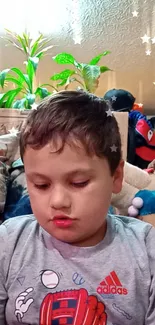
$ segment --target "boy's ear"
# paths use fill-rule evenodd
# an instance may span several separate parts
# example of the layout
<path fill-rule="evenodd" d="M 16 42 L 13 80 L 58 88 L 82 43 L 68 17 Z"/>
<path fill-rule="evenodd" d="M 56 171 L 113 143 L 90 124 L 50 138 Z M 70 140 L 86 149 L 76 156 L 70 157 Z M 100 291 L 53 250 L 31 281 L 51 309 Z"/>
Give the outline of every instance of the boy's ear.
<path fill-rule="evenodd" d="M 117 194 L 121 191 L 122 187 L 123 180 L 124 176 L 124 160 L 121 160 L 113 176 L 113 194 Z"/>

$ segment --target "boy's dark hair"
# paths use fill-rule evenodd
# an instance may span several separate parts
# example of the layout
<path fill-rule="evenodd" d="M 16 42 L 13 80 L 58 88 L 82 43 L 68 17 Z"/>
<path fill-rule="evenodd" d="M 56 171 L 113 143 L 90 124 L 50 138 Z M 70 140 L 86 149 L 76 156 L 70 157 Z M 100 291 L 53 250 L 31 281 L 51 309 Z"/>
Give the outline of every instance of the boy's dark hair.
<path fill-rule="evenodd" d="M 29 146 L 36 150 L 41 148 L 51 141 L 56 141 L 60 137 L 62 141 L 62 146 L 58 151 L 62 150 L 65 143 L 74 143 L 77 139 L 83 144 L 86 150 L 89 155 L 95 154 L 99 157 L 105 157 L 108 161 L 111 172 L 113 174 L 117 167 L 121 159 L 121 140 L 118 125 L 116 119 L 110 112 L 110 106 L 106 101 L 94 95 L 88 93 L 81 90 L 82 91 L 62 91 L 46 98 L 39 104 L 36 110 L 31 110 L 25 122 L 21 131 L 20 142 L 20 148 L 21 158 L 23 159 L 26 147 Z"/>

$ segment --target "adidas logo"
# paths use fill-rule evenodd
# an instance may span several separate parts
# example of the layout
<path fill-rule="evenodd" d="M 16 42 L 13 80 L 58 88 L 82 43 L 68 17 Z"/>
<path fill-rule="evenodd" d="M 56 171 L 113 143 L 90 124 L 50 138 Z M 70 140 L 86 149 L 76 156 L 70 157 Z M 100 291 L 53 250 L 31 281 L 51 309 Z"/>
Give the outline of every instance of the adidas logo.
<path fill-rule="evenodd" d="M 100 284 L 97 289 L 97 293 L 101 295 L 112 294 L 126 295 L 128 294 L 128 290 L 125 288 L 124 288 L 117 275 L 115 271 L 112 271 Z"/>

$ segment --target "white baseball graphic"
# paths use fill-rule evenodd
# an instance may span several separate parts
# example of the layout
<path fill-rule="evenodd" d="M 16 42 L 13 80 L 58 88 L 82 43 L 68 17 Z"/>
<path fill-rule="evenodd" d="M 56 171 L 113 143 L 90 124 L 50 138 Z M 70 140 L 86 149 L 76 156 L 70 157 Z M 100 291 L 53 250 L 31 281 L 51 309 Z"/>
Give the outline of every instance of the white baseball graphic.
<path fill-rule="evenodd" d="M 46 288 L 53 289 L 53 288 L 57 287 L 57 286 L 59 282 L 59 279 L 58 275 L 53 271 L 51 270 L 47 270 L 43 272 L 41 276 L 41 279 L 43 284 Z"/>

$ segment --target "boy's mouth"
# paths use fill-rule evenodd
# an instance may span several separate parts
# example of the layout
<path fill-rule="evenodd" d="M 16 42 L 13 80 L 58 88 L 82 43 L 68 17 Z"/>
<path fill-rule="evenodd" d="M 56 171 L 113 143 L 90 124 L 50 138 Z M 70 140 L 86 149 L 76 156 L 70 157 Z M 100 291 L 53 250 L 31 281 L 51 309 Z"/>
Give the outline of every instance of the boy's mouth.
<path fill-rule="evenodd" d="M 60 228 L 66 228 L 70 227 L 73 223 L 73 219 L 69 218 L 68 216 L 62 215 L 56 215 L 55 217 L 54 215 L 53 221 L 56 226 Z"/>

